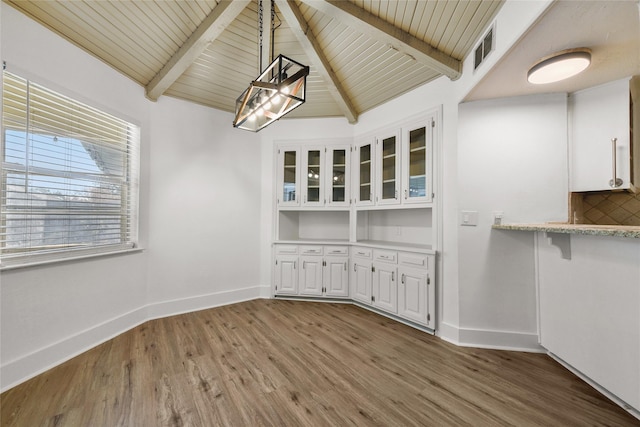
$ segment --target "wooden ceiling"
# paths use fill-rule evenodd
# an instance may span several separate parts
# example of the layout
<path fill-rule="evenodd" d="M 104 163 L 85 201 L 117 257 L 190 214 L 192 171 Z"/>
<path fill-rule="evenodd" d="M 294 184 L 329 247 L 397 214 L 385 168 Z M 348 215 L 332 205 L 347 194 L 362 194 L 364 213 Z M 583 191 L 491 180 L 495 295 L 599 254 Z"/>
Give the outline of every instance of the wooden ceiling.
<path fill-rule="evenodd" d="M 360 114 L 441 76 L 458 79 L 463 61 L 499 10 L 503 0 L 417 0 L 395 1 L 367 0 L 275 0 L 277 30 L 274 39 L 274 55 L 283 54 L 312 68 L 307 83 L 307 102 L 288 116 L 293 117 L 329 117 L 344 116 L 353 124 Z M 259 73 L 258 0 L 185 0 L 179 1 L 143 0 L 47 0 L 41 1 L 3 0 L 144 86 L 150 100 L 166 95 L 233 112 L 236 98 Z M 270 0 L 263 0 L 263 45 L 266 50 L 270 45 Z M 268 64 L 268 49 L 264 54 L 262 68 Z"/>

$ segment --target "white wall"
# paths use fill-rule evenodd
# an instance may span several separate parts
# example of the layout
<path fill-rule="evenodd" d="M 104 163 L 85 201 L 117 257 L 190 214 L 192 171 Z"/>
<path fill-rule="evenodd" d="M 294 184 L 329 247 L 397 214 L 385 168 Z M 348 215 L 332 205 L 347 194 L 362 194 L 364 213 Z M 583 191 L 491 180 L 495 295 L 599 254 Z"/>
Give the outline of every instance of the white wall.
<path fill-rule="evenodd" d="M 140 241 L 143 252 L 6 271 L 0 274 L 1 323 L 0 386 L 3 390 L 67 359 L 148 319 L 268 295 L 269 282 L 262 282 L 259 274 L 261 226 L 262 145 L 257 135 L 232 129 L 230 114 L 170 98 L 153 103 L 145 98 L 143 88 L 2 2 L 1 54 L 9 70 L 39 82 L 53 89 L 140 125 L 142 142 L 141 159 Z"/>
<path fill-rule="evenodd" d="M 525 223 L 529 222 L 566 221 L 568 209 L 567 100 L 565 94 L 521 97 L 460 104 L 458 122 L 458 202 L 461 210 L 478 212 L 478 227 L 461 226 L 458 232 L 461 341 L 467 344 L 483 346 L 490 345 L 520 348 L 535 348 L 537 343 L 537 329 L 533 233 L 518 233 L 492 230 L 493 211 L 502 211 L 506 222 Z"/>
<path fill-rule="evenodd" d="M 0 276 L 1 322 L 1 385 L 3 389 L 121 332 L 124 325 L 134 324 L 145 317 L 139 310 L 146 303 L 146 253 L 141 253 L 98 258 L 88 261 L 70 261 L 54 265 L 2 272 Z M 142 88 L 123 76 L 10 7 L 2 2 L 1 7 L 2 59 L 7 62 L 7 69 L 33 79 L 53 89 L 141 125 L 142 129 L 140 238 L 143 246 L 147 245 L 148 202 L 149 110 Z"/>
<path fill-rule="evenodd" d="M 152 317 L 216 305 L 224 301 L 235 301 L 260 295 L 259 250 L 261 219 L 261 143 L 254 133 L 234 129 L 231 125 L 233 118 L 230 114 L 167 97 L 161 97 L 159 101 L 151 106 L 151 138 L 149 222 L 148 269 L 149 299 Z"/>
<path fill-rule="evenodd" d="M 148 318 L 267 295 L 271 279 L 271 244 L 274 221 L 274 141 L 300 139 L 347 138 L 381 128 L 415 113 L 443 105 L 442 145 L 438 162 L 443 174 L 439 187 L 443 228 L 438 244 L 441 249 L 439 270 L 440 334 L 447 339 L 465 344 L 459 335 L 460 325 L 469 330 L 475 329 L 503 331 L 510 318 L 519 331 L 530 332 L 530 314 L 516 310 L 484 318 L 472 306 L 477 289 L 496 290 L 495 284 L 504 282 L 499 270 L 468 282 L 481 265 L 466 263 L 467 255 L 458 255 L 461 240 L 481 249 L 488 246 L 488 235 L 466 236 L 457 223 L 462 189 L 476 177 L 457 166 L 466 156 L 458 145 L 458 101 L 487 71 L 463 75 L 457 83 L 443 77 L 364 114 L 354 127 L 344 119 L 284 120 L 254 135 L 231 129 L 231 115 L 164 97 L 156 105 L 147 100 L 141 87 L 3 3 L 1 5 L 1 57 L 8 62 L 8 69 L 35 79 L 49 87 L 137 123 L 142 126 L 141 187 L 141 253 L 3 272 L 0 279 L 2 349 L 0 353 L 3 390 Z M 506 22 L 498 27 L 498 45 L 486 68 L 491 67 L 549 3 L 545 2 L 508 2 L 498 17 Z M 478 303 L 490 314 L 510 304 L 530 303 L 530 289 L 527 284 L 512 289 L 501 299 L 489 299 L 490 292 Z M 500 191 L 488 193 L 478 210 L 492 209 Z M 490 160 L 486 153 L 480 151 L 478 160 Z M 546 144 L 538 155 L 545 156 Z"/>

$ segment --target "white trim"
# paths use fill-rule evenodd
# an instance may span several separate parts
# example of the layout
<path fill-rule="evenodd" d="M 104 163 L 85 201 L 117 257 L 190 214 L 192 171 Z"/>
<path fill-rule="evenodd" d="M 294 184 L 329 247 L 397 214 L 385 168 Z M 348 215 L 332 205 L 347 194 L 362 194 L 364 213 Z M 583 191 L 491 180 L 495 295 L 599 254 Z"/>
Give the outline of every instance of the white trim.
<path fill-rule="evenodd" d="M 28 354 L 7 362 L 3 361 L 0 367 L 0 393 L 7 390 L 107 341 L 145 322 L 156 319 L 255 299 L 268 298 L 270 290 L 269 286 L 255 286 L 211 294 L 149 304 L 106 321 Z"/>
<path fill-rule="evenodd" d="M 538 344 L 538 335 L 534 333 L 507 331 L 460 328 L 443 323 L 438 334 L 442 339 L 458 346 L 488 349 L 504 350 L 525 352 L 546 353 L 546 350 Z"/>
<path fill-rule="evenodd" d="M 32 267 L 53 264 L 80 260 L 97 257 L 118 255 L 141 252 L 144 251 L 144 248 L 136 247 L 128 248 L 112 250 L 108 250 L 100 252 L 98 248 L 88 249 L 89 253 L 83 250 L 81 251 L 76 251 L 80 254 L 74 255 L 74 251 L 68 252 L 57 252 L 53 254 L 47 254 L 50 258 L 37 260 L 37 257 L 29 257 L 29 255 L 25 255 L 18 258 L 12 259 L 8 262 L 17 262 L 14 264 L 3 264 L 0 261 L 0 271 L 5 271 Z M 24 260 L 23 262 L 17 263 L 20 260 Z"/>

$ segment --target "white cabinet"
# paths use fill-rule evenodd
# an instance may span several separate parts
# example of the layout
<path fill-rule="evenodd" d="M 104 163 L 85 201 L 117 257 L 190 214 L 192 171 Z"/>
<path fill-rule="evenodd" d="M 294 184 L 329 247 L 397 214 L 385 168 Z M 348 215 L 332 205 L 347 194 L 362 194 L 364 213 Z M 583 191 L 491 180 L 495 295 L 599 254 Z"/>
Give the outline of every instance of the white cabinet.
<path fill-rule="evenodd" d="M 569 101 L 570 110 L 571 160 L 571 191 L 577 192 L 619 189 L 628 189 L 632 188 L 631 177 L 630 119 L 629 108 L 630 104 L 629 79 L 624 79 L 571 94 Z M 619 183 L 614 185 L 614 153 L 615 155 L 615 173 Z M 615 138 L 615 148 L 612 142 Z"/>
<path fill-rule="evenodd" d="M 349 255 L 347 246 L 331 245 L 301 245 L 275 244 L 274 295 L 289 295 L 344 298 L 349 297 Z"/>
<path fill-rule="evenodd" d="M 277 173 L 277 204 L 279 207 L 294 206 L 299 206 L 300 202 L 299 198 L 300 182 L 300 148 L 297 146 L 282 146 L 277 149 L 278 166 Z"/>
<path fill-rule="evenodd" d="M 294 245 L 278 245 L 275 250 L 274 286 L 274 291 L 276 295 L 296 295 L 298 292 L 298 254 L 298 248 Z"/>
<path fill-rule="evenodd" d="M 432 176 L 433 162 L 433 130 L 436 122 L 431 118 L 426 120 L 422 120 L 403 126 L 402 133 L 403 144 L 402 153 L 402 204 L 423 203 L 428 203 L 432 201 L 433 189 L 433 180 Z"/>
<path fill-rule="evenodd" d="M 357 206 L 369 206 L 374 204 L 374 186 L 375 166 L 374 162 L 375 152 L 375 140 L 371 138 L 366 138 L 355 143 L 355 160 L 356 170 L 354 182 L 355 193 L 355 202 Z"/>
<path fill-rule="evenodd" d="M 376 158 L 378 167 L 375 181 L 376 197 L 375 202 L 379 205 L 391 205 L 400 203 L 399 193 L 400 191 L 400 176 L 401 142 L 399 132 L 393 131 L 382 135 L 376 139 Z"/>
<path fill-rule="evenodd" d="M 435 319 L 432 315 L 435 311 L 435 283 L 432 283 L 432 276 L 434 276 L 434 258 L 421 254 L 399 253 L 399 259 L 398 274 L 399 278 L 398 293 L 398 314 L 403 317 L 418 323 L 434 328 L 435 323 Z"/>
<path fill-rule="evenodd" d="M 351 180 L 350 173 L 350 162 L 351 146 L 347 145 L 330 145 L 326 147 L 326 165 L 327 175 L 326 173 L 327 202 L 329 206 L 350 206 L 350 184 Z"/>
<path fill-rule="evenodd" d="M 304 206 L 322 206 L 326 203 L 325 196 L 325 184 L 326 179 L 325 174 L 325 146 L 316 146 L 314 147 L 305 147 L 302 151 L 303 155 L 302 172 L 303 178 L 302 195 L 303 199 L 302 202 Z"/>
<path fill-rule="evenodd" d="M 382 248 L 373 248 L 362 246 L 353 246 L 351 250 L 352 263 L 351 274 L 351 298 L 356 301 L 395 315 L 401 318 L 435 330 L 435 255 L 419 252 L 386 250 Z"/>
<path fill-rule="evenodd" d="M 368 304 L 371 303 L 372 268 L 371 256 L 372 252 L 371 248 L 356 247 L 352 247 L 351 250 L 352 266 L 350 283 L 351 287 L 351 297 L 355 300 Z"/>
<path fill-rule="evenodd" d="M 397 269 L 396 265 L 397 259 L 397 252 L 393 251 L 387 251 L 376 249 L 373 255 L 374 260 L 373 265 L 373 281 L 372 298 L 371 303 L 373 306 L 392 313 L 397 313 Z"/>
<path fill-rule="evenodd" d="M 356 206 L 385 206 L 423 204 L 432 203 L 434 190 L 433 179 L 434 158 L 433 153 L 437 113 L 435 112 L 423 118 L 405 123 L 400 126 L 378 133 L 372 137 L 363 137 L 355 143 L 354 180 L 354 188 L 356 188 Z"/>
<path fill-rule="evenodd" d="M 326 296 L 337 297 L 349 297 L 348 256 L 344 255 L 326 255 L 324 261 L 323 278 L 324 292 Z"/>
<path fill-rule="evenodd" d="M 310 208 L 316 208 L 328 206 L 335 207 L 349 207 L 350 203 L 351 163 L 351 144 L 331 144 L 319 143 L 312 145 L 297 144 L 277 145 L 277 208 L 305 207 Z"/>
<path fill-rule="evenodd" d="M 374 261 L 373 266 L 373 275 L 372 306 L 393 313 L 397 313 L 397 295 L 396 272 L 396 266 Z"/>
<path fill-rule="evenodd" d="M 322 255 L 323 251 L 323 246 L 300 246 L 300 266 L 301 264 L 299 280 L 300 290 L 300 295 L 310 295 L 321 296 L 323 293 L 323 259 Z"/>

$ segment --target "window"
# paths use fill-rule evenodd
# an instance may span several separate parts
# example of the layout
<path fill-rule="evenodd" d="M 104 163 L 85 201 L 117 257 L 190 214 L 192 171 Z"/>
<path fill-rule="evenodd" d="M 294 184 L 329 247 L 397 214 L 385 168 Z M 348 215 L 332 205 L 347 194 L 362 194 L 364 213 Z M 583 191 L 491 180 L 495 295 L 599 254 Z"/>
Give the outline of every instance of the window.
<path fill-rule="evenodd" d="M 5 71 L 3 75 L 2 152 L 0 231 L 0 264 L 4 267 L 117 251 L 135 247 L 137 236 L 138 182 L 139 127 L 47 89 L 39 85 Z"/>

